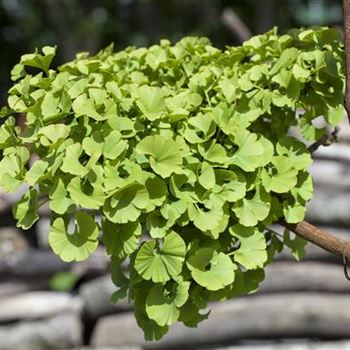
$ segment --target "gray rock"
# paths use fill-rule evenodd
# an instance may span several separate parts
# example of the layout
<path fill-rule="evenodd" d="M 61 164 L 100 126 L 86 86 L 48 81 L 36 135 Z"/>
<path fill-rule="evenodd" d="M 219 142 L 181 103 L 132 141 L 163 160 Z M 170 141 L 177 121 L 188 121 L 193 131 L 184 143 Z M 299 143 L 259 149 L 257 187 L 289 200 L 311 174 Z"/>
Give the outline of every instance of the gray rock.
<path fill-rule="evenodd" d="M 314 153 L 314 157 L 317 159 L 335 160 L 340 161 L 344 163 L 350 163 L 350 146 L 346 144 L 335 143 L 331 145 L 326 147 L 322 146 Z"/>
<path fill-rule="evenodd" d="M 346 191 L 343 189 L 337 191 L 330 187 L 316 187 L 313 199 L 308 203 L 306 216 L 308 221 L 309 220 L 316 223 L 320 223 L 326 225 L 334 225 L 338 226 L 340 225 L 350 227 L 350 191 Z"/>
<path fill-rule="evenodd" d="M 229 302 L 213 304 L 209 319 L 199 324 L 198 329 L 187 328 L 180 324 L 173 325 L 167 335 L 159 342 L 145 343 L 142 332 L 138 327 L 132 313 L 126 313 L 102 318 L 97 324 L 92 339 L 92 344 L 96 346 L 112 346 L 130 344 L 138 345 L 147 348 L 158 348 L 183 347 L 193 343 L 199 346 L 209 343 L 225 342 L 242 339 L 285 337 L 290 338 L 326 337 L 344 338 L 349 336 L 350 322 L 350 314 L 347 309 L 350 302 L 350 295 L 345 295 L 322 293 L 287 293 L 283 294 L 271 294 L 250 296 L 231 300 Z"/>
<path fill-rule="evenodd" d="M 330 187 L 335 191 L 340 191 L 350 189 L 350 164 L 348 163 L 343 164 L 343 163 L 338 161 L 324 160 L 316 160 L 310 166 L 309 170 L 314 180 L 315 187 L 319 189 Z"/>
<path fill-rule="evenodd" d="M 49 350 L 67 348 L 74 348 L 82 344 L 82 327 L 79 315 L 75 313 L 64 313 L 47 320 L 32 322 L 23 322 L 7 326 L 0 326 L 0 350 Z"/>
<path fill-rule="evenodd" d="M 8 279 L 10 280 L 4 280 L 0 282 L 0 298 L 2 298 L 6 296 L 12 296 L 16 294 L 32 291 L 41 289 L 45 289 L 47 286 L 47 281 L 42 279 L 22 280 Z"/>
<path fill-rule="evenodd" d="M 205 348 L 205 350 L 350 350 L 350 342 L 312 342 L 308 343 L 286 344 L 283 342 L 277 344 L 261 345 L 248 345 L 234 346 L 209 348 Z"/>
<path fill-rule="evenodd" d="M 142 350 L 142 348 L 138 346 L 119 346 L 115 347 L 81 347 L 73 349 L 65 349 L 68 350 Z"/>
<path fill-rule="evenodd" d="M 81 286 L 79 290 L 79 293 L 84 301 L 85 312 L 89 317 L 93 318 L 97 318 L 103 315 L 109 314 L 118 311 L 122 311 L 129 310 L 131 306 L 126 299 L 118 301 L 117 304 L 111 304 L 110 299 L 111 295 L 118 289 L 112 282 L 110 274 L 105 276 L 102 276 L 86 283 Z"/>
<path fill-rule="evenodd" d="M 79 313 L 82 308 L 82 300 L 78 297 L 73 297 L 68 294 L 55 292 L 47 292 L 40 291 L 36 292 L 32 292 L 5 297 L 0 300 L 0 322 L 6 322 L 16 320 L 21 320 L 41 318 L 45 318 L 67 311 L 72 311 Z"/>
<path fill-rule="evenodd" d="M 5 260 L 11 262 L 13 256 L 17 253 L 21 253 L 25 252 L 28 248 L 28 244 L 24 237 L 18 229 L 11 227 L 4 227 L 0 229 L 0 262 Z"/>
<path fill-rule="evenodd" d="M 330 264 L 317 262 L 276 262 L 266 267 L 265 272 L 265 279 L 260 286 L 259 291 L 267 293 L 278 292 L 307 291 L 336 292 L 334 293 L 346 292 L 350 292 L 350 283 L 344 276 L 343 269 L 341 265 Z"/>
<path fill-rule="evenodd" d="M 312 341 L 308 342 L 306 341 L 302 343 L 298 342 L 292 344 L 282 341 L 282 342 L 265 345 L 249 345 L 233 346 L 216 348 L 212 348 L 209 350 L 350 350 L 350 342 L 348 341 L 319 342 Z"/>
<path fill-rule="evenodd" d="M 36 234 L 39 246 L 39 247 L 44 248 L 49 248 L 48 237 L 50 229 L 50 219 L 45 217 L 43 217 L 37 222 L 36 227 Z"/>
<path fill-rule="evenodd" d="M 0 260 L 0 276 L 7 276 L 23 278 L 38 277 L 49 277 L 59 271 L 68 270 L 73 264 L 64 262 L 51 251 L 44 251 L 32 249 L 24 252 L 16 252 L 11 255 L 11 259 Z"/>

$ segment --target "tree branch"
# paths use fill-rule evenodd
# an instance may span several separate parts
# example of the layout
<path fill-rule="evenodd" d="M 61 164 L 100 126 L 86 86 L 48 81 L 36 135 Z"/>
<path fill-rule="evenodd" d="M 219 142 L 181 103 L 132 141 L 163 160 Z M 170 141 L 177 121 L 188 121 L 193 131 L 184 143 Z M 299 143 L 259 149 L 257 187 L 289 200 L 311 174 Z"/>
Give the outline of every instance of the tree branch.
<path fill-rule="evenodd" d="M 313 153 L 321 146 L 328 146 L 335 142 L 337 142 L 338 139 L 339 127 L 335 127 L 335 129 L 329 134 L 327 133 L 324 135 L 318 140 L 309 146 L 308 149 L 311 152 L 309 153 Z"/>
<path fill-rule="evenodd" d="M 345 103 L 345 109 L 346 109 L 349 121 L 350 123 L 350 0 L 343 0 L 343 9 L 344 29 L 344 33 L 345 55 L 345 62 L 346 80 Z"/>
<path fill-rule="evenodd" d="M 320 229 L 305 221 L 303 221 L 297 224 L 289 224 L 282 222 L 281 225 L 310 242 L 314 243 L 321 248 L 329 252 L 342 257 L 346 257 L 349 262 L 350 260 L 350 241 L 339 238 L 327 231 Z"/>

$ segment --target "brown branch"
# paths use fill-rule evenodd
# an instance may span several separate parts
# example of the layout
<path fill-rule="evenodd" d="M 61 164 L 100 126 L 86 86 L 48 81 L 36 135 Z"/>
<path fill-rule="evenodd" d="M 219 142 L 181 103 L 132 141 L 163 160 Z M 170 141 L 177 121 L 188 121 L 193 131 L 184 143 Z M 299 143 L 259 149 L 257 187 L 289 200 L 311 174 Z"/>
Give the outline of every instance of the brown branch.
<path fill-rule="evenodd" d="M 327 133 L 324 135 L 318 140 L 309 146 L 308 149 L 311 152 L 309 153 L 313 153 L 321 146 L 328 146 L 338 141 L 338 139 L 339 127 L 335 127 L 335 129 L 329 134 Z"/>
<path fill-rule="evenodd" d="M 342 257 L 346 257 L 349 262 L 350 260 L 350 241 L 339 238 L 327 231 L 320 229 L 305 221 L 303 221 L 297 224 L 293 224 L 281 223 L 281 225 L 308 241 L 313 243 L 323 249 L 329 252 Z"/>
<path fill-rule="evenodd" d="M 343 0 L 343 9 L 344 29 L 344 33 L 345 55 L 345 62 L 346 80 L 345 103 L 345 109 L 346 109 L 349 121 L 350 123 L 350 0 Z"/>

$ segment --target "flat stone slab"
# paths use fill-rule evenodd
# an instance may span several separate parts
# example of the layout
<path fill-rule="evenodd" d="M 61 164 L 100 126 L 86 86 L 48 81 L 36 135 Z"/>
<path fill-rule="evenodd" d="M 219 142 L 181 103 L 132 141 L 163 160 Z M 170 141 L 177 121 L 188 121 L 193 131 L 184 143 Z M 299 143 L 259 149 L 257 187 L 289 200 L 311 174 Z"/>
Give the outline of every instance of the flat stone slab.
<path fill-rule="evenodd" d="M 82 298 L 84 302 L 84 310 L 88 317 L 93 318 L 97 318 L 101 316 L 121 311 L 129 310 L 133 307 L 128 303 L 127 299 L 120 300 L 114 305 L 110 300 L 111 295 L 118 289 L 113 283 L 110 275 L 105 275 L 92 280 L 82 285 L 79 290 L 79 294 Z"/>
<path fill-rule="evenodd" d="M 332 342 L 310 342 L 291 344 L 287 344 L 283 342 L 278 344 L 260 345 L 250 345 L 234 346 L 215 348 L 209 348 L 211 349 L 206 348 L 205 350 L 350 350 L 350 341 L 334 341 Z"/>
<path fill-rule="evenodd" d="M 272 264 L 267 266 L 265 270 L 265 280 L 260 284 L 259 292 L 271 293 L 274 292 L 282 292 L 303 291 L 345 293 L 350 293 L 350 282 L 344 277 L 343 268 L 341 265 L 323 263 L 321 262 L 289 262 L 285 262 L 275 262 Z"/>
<path fill-rule="evenodd" d="M 55 292 L 50 292 L 39 291 L 35 292 L 31 292 L 4 297 L 0 299 L 0 322 L 7 322 L 17 320 L 21 320 L 42 318 L 46 318 L 67 311 L 72 311 L 79 313 L 82 309 L 83 304 L 79 297 L 74 297 L 68 294 Z"/>
<path fill-rule="evenodd" d="M 7 326 L 0 326 L 0 350 L 48 350 L 76 348 L 82 344 L 82 327 L 80 317 L 77 313 L 73 313 L 63 313 L 52 318 L 45 320 L 30 322 L 22 322 Z"/>
<path fill-rule="evenodd" d="M 287 293 L 283 294 L 270 294 L 250 296 L 231 300 L 227 302 L 213 304 L 209 319 L 199 324 L 198 328 L 187 328 L 180 324 L 173 325 L 167 335 L 160 341 L 146 343 L 132 313 L 128 313 L 112 316 L 103 317 L 98 322 L 92 337 L 92 345 L 97 346 L 117 346 L 129 344 L 141 346 L 145 348 L 159 348 L 168 349 L 172 347 L 183 347 L 195 344 L 199 347 L 209 343 L 220 343 L 245 339 L 274 338 L 291 338 L 326 337 L 344 338 L 349 337 L 350 323 L 350 295 L 323 293 Z"/>

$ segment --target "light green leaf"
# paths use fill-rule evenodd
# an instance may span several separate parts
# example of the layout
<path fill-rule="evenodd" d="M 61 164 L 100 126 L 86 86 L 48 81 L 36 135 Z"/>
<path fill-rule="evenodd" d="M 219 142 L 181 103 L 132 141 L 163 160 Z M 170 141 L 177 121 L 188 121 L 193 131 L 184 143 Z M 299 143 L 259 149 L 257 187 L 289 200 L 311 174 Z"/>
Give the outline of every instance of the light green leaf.
<path fill-rule="evenodd" d="M 235 165 L 248 172 L 252 172 L 261 165 L 262 157 L 264 153 L 264 147 L 261 142 L 257 141 L 257 135 L 251 133 L 246 130 L 241 130 L 236 134 L 235 138 L 235 142 L 239 147 L 237 151 L 233 156 L 232 160 Z"/>
<path fill-rule="evenodd" d="M 257 190 L 253 198 L 249 199 L 244 198 L 236 203 L 233 208 L 234 213 L 237 215 L 241 224 L 248 227 L 257 225 L 258 222 L 264 220 L 268 216 L 270 209 L 271 205 L 270 200 L 270 196 L 262 189 L 257 189 Z"/>
<path fill-rule="evenodd" d="M 206 189 L 210 189 L 214 187 L 215 183 L 215 173 L 213 167 L 209 164 L 205 162 L 203 162 L 201 167 L 200 170 L 200 174 L 198 177 L 198 182 Z"/>
<path fill-rule="evenodd" d="M 251 269 L 262 268 L 267 260 L 267 252 L 266 241 L 264 235 L 260 232 L 254 228 L 242 226 L 243 225 L 235 225 L 230 228 L 230 233 L 234 236 L 238 238 L 240 242 L 239 248 L 233 252 L 234 259 L 243 266 L 247 269 Z"/>
<path fill-rule="evenodd" d="M 59 178 L 56 183 L 51 190 L 53 191 L 49 193 L 50 199 L 49 205 L 50 209 L 58 214 L 62 215 L 65 214 L 74 203 L 73 202 L 68 196 L 64 182 Z"/>
<path fill-rule="evenodd" d="M 172 232 L 164 238 L 163 245 L 156 249 L 156 240 L 149 240 L 142 245 L 136 256 L 134 266 L 137 272 L 146 280 L 151 280 L 156 283 L 160 282 L 163 283 L 167 281 L 171 278 L 175 278 L 180 274 L 184 260 L 186 251 L 186 245 L 182 238 L 176 232 Z"/>
<path fill-rule="evenodd" d="M 176 322 L 180 314 L 179 309 L 188 299 L 190 282 L 186 282 L 180 281 L 173 290 L 168 291 L 163 285 L 159 284 L 154 285 L 151 289 L 147 298 L 146 305 L 146 311 L 150 319 L 154 320 L 157 324 L 161 326 L 170 325 Z"/>
<path fill-rule="evenodd" d="M 285 230 L 283 243 L 288 247 L 289 247 L 292 252 L 293 255 L 297 261 L 299 261 L 304 257 L 305 253 L 305 247 L 307 243 L 308 242 L 299 236 L 297 235 L 296 234 L 294 239 L 291 238 L 289 230 Z"/>
<path fill-rule="evenodd" d="M 65 154 L 61 168 L 62 171 L 66 173 L 73 174 L 71 175 L 83 176 L 87 174 L 88 170 L 81 164 L 79 159 L 82 154 L 82 148 L 81 144 L 77 143 L 71 145 L 66 148 Z"/>
<path fill-rule="evenodd" d="M 145 85 L 143 85 L 134 92 L 133 96 L 136 100 L 137 105 L 145 117 L 151 121 L 154 121 L 163 117 L 166 111 L 164 100 L 165 95 L 163 89 L 156 87 L 152 87 Z"/>
<path fill-rule="evenodd" d="M 96 184 L 92 185 L 88 182 L 86 180 L 82 180 L 78 177 L 74 177 L 70 182 L 67 187 L 68 193 L 69 191 L 70 196 L 74 203 L 86 209 L 99 209 L 104 203 L 105 199 L 105 195 L 101 184 Z"/>
<path fill-rule="evenodd" d="M 75 229 L 73 233 L 68 232 L 68 221 L 60 217 L 55 219 L 52 224 L 49 235 L 49 243 L 55 254 L 59 255 L 62 260 L 67 262 L 74 261 L 82 261 L 87 259 L 96 249 L 98 245 L 98 227 L 93 217 L 83 212 L 76 212 L 75 217 Z"/>
<path fill-rule="evenodd" d="M 136 147 L 136 151 L 141 154 L 150 155 L 149 163 L 154 172 L 164 178 L 169 177 L 172 173 L 181 172 L 182 170 L 182 151 L 178 144 L 174 141 L 168 138 L 158 135 L 154 135 L 152 136 L 148 136 L 141 141 Z"/>
<path fill-rule="evenodd" d="M 103 210 L 108 220 L 112 222 L 121 224 L 126 223 L 131 221 L 133 222 L 137 220 L 141 214 L 141 210 L 146 208 L 149 204 L 149 198 L 148 193 L 144 185 L 139 184 L 135 183 L 131 183 L 118 190 L 106 203 Z"/>
<path fill-rule="evenodd" d="M 56 53 L 56 47 L 45 46 L 42 50 L 43 54 L 44 55 L 40 54 L 36 49 L 35 53 L 31 54 L 26 54 L 21 57 L 21 64 L 27 66 L 33 67 L 41 69 L 47 73 L 49 69 L 50 64 Z"/>
<path fill-rule="evenodd" d="M 38 207 L 38 194 L 35 189 L 31 189 L 24 194 L 20 200 L 14 205 L 13 210 L 13 214 L 17 221 L 17 226 L 25 229 L 29 229 L 39 218 L 37 213 Z"/>
<path fill-rule="evenodd" d="M 269 192 L 284 193 L 289 191 L 293 189 L 297 183 L 297 179 L 298 171 L 294 168 L 294 164 L 292 163 L 290 159 L 284 156 L 274 156 L 271 163 L 275 166 L 269 172 L 264 169 L 261 176 L 262 178 L 262 183 L 265 189 Z"/>
<path fill-rule="evenodd" d="M 126 224 L 116 224 L 112 223 L 107 220 L 102 220 L 102 229 L 103 233 L 102 240 L 106 247 L 107 253 L 116 257 L 119 259 L 123 259 L 128 256 L 129 256 L 137 249 L 140 239 L 142 228 L 140 222 L 130 222 Z"/>
<path fill-rule="evenodd" d="M 26 181 L 29 185 L 33 186 L 37 183 L 40 178 L 44 176 L 46 171 L 48 167 L 49 166 L 47 162 L 42 160 L 37 160 L 28 171 L 25 176 Z"/>
<path fill-rule="evenodd" d="M 190 270 L 193 278 L 198 284 L 212 291 L 218 290 L 234 282 L 236 266 L 231 260 L 230 257 L 221 252 L 217 252 L 211 248 L 200 248 L 193 253 L 187 260 L 187 266 Z"/>

